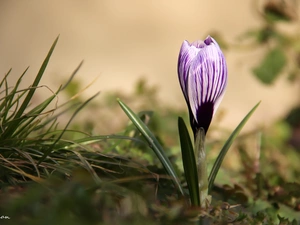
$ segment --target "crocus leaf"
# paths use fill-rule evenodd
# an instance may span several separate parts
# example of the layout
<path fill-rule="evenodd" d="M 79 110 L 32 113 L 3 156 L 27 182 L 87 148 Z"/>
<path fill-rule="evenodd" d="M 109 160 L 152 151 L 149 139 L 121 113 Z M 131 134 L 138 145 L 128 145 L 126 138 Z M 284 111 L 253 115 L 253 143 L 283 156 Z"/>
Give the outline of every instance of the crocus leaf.
<path fill-rule="evenodd" d="M 214 182 L 220 167 L 226 154 L 228 150 L 239 133 L 250 117 L 254 112 L 259 105 L 260 103 L 259 101 L 244 118 L 240 123 L 235 129 L 232 133 L 228 139 L 225 143 L 220 152 L 213 166 L 208 179 L 209 183 L 209 191 L 212 189 Z"/>
<path fill-rule="evenodd" d="M 184 121 L 180 116 L 178 119 L 178 126 L 180 139 L 182 158 L 185 176 L 186 181 L 188 186 L 191 203 L 192 206 L 200 206 L 200 200 L 198 184 L 197 166 L 196 165 L 195 156 L 191 140 L 186 126 Z"/>
<path fill-rule="evenodd" d="M 166 171 L 170 176 L 171 177 L 176 188 L 178 188 L 179 192 L 183 195 L 184 195 L 183 189 L 179 181 L 178 177 L 176 173 L 163 148 L 153 134 L 149 129 L 135 113 L 124 103 L 119 99 L 117 101 L 123 110 L 127 115 L 132 122 L 141 133 L 147 141 L 149 145 L 150 148 L 154 151 L 156 155 L 159 159 L 164 167 Z"/>
<path fill-rule="evenodd" d="M 253 69 L 253 72 L 258 79 L 265 84 L 272 84 L 272 83 L 277 77 L 286 64 L 286 58 L 284 52 L 279 48 L 274 48 L 268 52 L 263 60 L 259 66 Z"/>

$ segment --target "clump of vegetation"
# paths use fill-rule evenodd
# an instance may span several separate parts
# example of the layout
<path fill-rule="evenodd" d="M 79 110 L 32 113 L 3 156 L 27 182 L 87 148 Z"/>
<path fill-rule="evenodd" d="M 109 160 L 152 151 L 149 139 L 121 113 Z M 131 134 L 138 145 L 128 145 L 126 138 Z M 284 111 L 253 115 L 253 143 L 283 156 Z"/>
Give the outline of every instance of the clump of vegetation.
<path fill-rule="evenodd" d="M 36 90 L 45 87 L 39 85 L 57 41 L 56 39 L 31 86 L 25 89 L 19 89 L 23 77 L 26 76 L 27 69 L 13 86 L 8 85 L 7 78 L 11 72 L 10 70 L 1 81 L 0 114 L 1 123 L 0 138 L 0 210 L 1 224 L 142 224 L 296 224 L 300 214 L 300 199 L 299 192 L 300 184 L 296 182 L 300 174 L 298 163 L 299 153 L 287 144 L 289 130 L 283 121 L 263 133 L 259 130 L 239 137 L 235 146 L 230 150 L 236 157 L 240 170 L 237 171 L 225 165 L 221 170 L 212 189 L 212 203 L 208 208 L 190 207 L 186 198 L 181 195 L 173 181 L 151 149 L 145 138 L 133 124 L 129 123 L 117 134 L 94 135 L 83 125 L 72 125 L 72 121 L 81 110 L 88 110 L 89 104 L 97 95 L 85 101 L 71 100 L 61 105 L 56 104 L 56 96 L 67 88 L 80 66 L 75 71 L 68 82 L 45 100 L 35 106 L 31 104 Z M 184 194 L 189 195 L 182 167 L 177 133 L 173 130 L 178 115 L 188 118 L 184 113 L 152 103 L 157 106 L 153 110 L 163 113 L 154 117 L 152 112 L 144 111 L 136 115 L 149 129 L 163 147 L 166 155 L 174 167 Z M 144 81 L 138 84 L 140 95 L 135 95 L 136 98 L 147 98 L 149 91 L 155 90 L 148 87 Z M 212 154 L 225 139 L 207 142 L 207 147 Z M 59 116 L 70 112 L 69 120 L 62 129 L 58 123 Z M 156 101 L 154 95 L 150 95 L 151 101 Z"/>

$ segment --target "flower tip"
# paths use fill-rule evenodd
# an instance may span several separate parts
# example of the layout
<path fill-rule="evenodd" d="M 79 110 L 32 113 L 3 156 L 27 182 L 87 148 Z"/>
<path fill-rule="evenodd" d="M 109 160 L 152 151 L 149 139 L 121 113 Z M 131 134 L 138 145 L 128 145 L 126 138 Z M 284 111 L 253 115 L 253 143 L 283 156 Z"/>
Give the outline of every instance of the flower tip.
<path fill-rule="evenodd" d="M 186 40 L 184 40 L 182 44 L 182 48 L 188 48 L 192 45 Z"/>
<path fill-rule="evenodd" d="M 206 45 L 210 45 L 212 43 L 216 43 L 216 42 L 209 34 L 204 41 L 204 42 Z"/>

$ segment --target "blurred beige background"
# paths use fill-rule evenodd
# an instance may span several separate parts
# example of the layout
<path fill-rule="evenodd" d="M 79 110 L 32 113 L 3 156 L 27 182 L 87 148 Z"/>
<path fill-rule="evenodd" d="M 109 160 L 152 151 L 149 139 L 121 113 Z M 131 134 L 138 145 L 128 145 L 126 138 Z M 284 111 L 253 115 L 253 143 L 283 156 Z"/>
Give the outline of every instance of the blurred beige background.
<path fill-rule="evenodd" d="M 60 34 L 59 42 L 56 48 L 41 84 L 47 85 L 54 90 L 65 80 L 83 59 L 84 63 L 77 77 L 85 86 L 96 77 L 100 78 L 84 93 L 89 96 L 98 91 L 121 90 L 125 92 L 130 92 L 138 78 L 145 77 L 151 85 L 158 85 L 161 102 L 178 107 L 184 108 L 185 104 L 177 78 L 177 58 L 181 44 L 184 39 L 191 41 L 198 39 L 203 39 L 209 34 L 217 32 L 227 41 L 231 44 L 235 44 L 238 36 L 249 29 L 258 27 L 261 23 L 252 5 L 257 1 L 249 0 L 217 0 L 213 1 L 195 0 L 186 1 L 174 0 L 147 1 L 142 0 L 54 0 L 49 1 L 31 0 L 0 1 L 0 76 L 2 77 L 12 67 L 11 81 L 16 80 L 27 66 L 31 66 L 24 80 L 26 86 L 30 84 L 51 45 L 56 37 Z M 253 48 L 252 50 L 231 49 L 225 52 L 229 69 L 229 82 L 226 95 L 220 107 L 224 109 L 226 113 L 221 125 L 234 127 L 258 101 L 263 100 L 261 105 L 247 126 L 248 130 L 261 125 L 267 125 L 288 111 L 290 107 L 299 101 L 299 87 L 288 83 L 283 76 L 272 86 L 263 86 L 250 72 L 250 68 L 257 64 L 265 51 Z"/>

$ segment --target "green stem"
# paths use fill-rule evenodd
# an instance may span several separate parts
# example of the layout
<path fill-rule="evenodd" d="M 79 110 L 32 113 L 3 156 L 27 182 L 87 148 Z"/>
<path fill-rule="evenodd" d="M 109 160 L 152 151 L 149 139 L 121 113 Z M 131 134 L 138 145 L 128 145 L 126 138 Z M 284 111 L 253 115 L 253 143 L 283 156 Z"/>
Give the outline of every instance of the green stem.
<path fill-rule="evenodd" d="M 201 207 L 206 207 L 210 202 L 210 198 L 208 195 L 208 180 L 207 169 L 206 154 L 204 145 L 205 143 L 205 132 L 203 128 L 201 128 L 197 131 L 195 139 L 195 152 L 196 160 L 198 175 L 198 182 L 200 197 L 200 201 Z"/>

